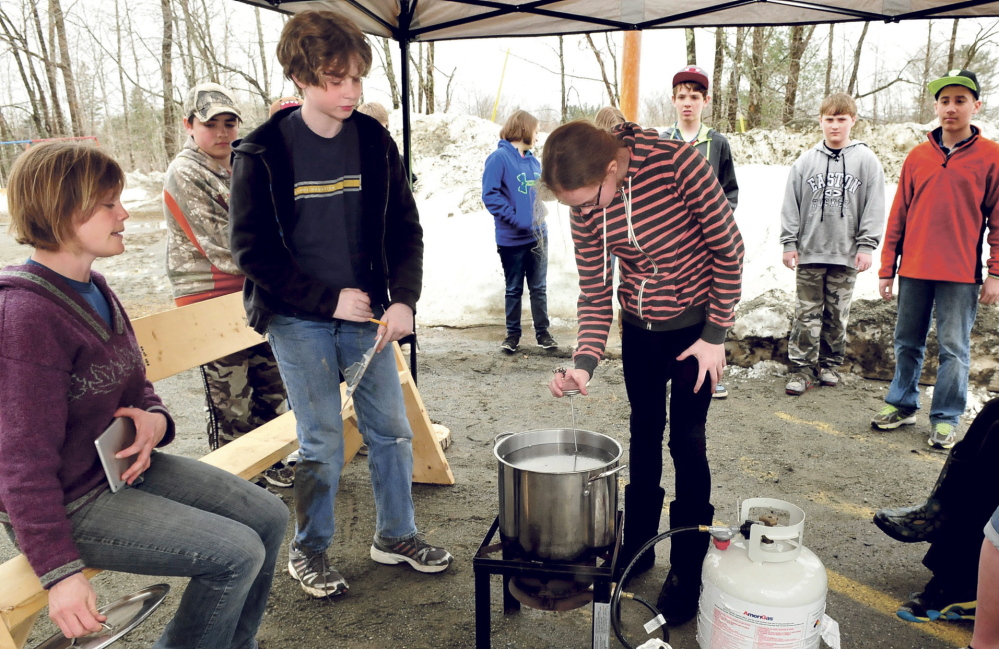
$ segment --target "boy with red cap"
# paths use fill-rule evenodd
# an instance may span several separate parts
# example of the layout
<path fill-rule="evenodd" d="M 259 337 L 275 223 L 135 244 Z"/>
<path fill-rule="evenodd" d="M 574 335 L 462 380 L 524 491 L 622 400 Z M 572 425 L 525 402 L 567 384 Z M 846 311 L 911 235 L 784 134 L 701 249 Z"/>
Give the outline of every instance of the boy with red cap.
<path fill-rule="evenodd" d="M 687 65 L 674 75 L 672 83 L 672 100 L 678 119 L 662 136 L 669 139 L 686 141 L 703 155 L 708 161 L 734 212 L 737 206 L 739 189 L 735 174 L 730 145 L 722 134 L 702 123 L 702 112 L 711 100 L 708 90 L 709 80 L 705 71 L 696 65 Z M 727 389 L 719 383 L 716 387 L 713 398 L 723 399 L 729 395 Z"/>

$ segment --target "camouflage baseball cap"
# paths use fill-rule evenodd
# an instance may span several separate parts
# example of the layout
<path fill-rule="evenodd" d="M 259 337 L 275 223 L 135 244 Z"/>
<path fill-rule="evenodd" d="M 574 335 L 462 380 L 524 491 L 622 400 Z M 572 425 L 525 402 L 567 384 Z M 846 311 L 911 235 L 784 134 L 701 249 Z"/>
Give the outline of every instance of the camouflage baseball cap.
<path fill-rule="evenodd" d="M 194 116 L 203 123 L 220 114 L 231 113 L 241 120 L 241 112 L 231 92 L 221 85 L 214 83 L 202 83 L 191 89 L 184 103 L 184 117 Z"/>

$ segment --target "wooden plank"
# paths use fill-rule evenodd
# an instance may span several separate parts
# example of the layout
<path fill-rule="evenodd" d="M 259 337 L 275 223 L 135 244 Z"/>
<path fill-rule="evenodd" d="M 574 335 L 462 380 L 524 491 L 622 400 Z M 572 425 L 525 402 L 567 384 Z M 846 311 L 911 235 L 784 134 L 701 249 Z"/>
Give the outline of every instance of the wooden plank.
<path fill-rule="evenodd" d="M 246 322 L 241 293 L 232 294 L 132 320 L 132 324 L 146 365 L 147 378 L 154 382 L 260 343 L 266 340 L 250 328 Z"/>
<path fill-rule="evenodd" d="M 225 470 L 245 479 L 251 479 L 299 447 L 296 431 L 296 423 L 293 412 L 288 412 L 200 458 L 202 462 Z"/>
<path fill-rule="evenodd" d="M 413 481 L 419 483 L 449 485 L 455 484 L 455 480 L 443 450 L 437 439 L 421 396 L 414 382 L 399 345 L 394 342 L 393 346 L 408 418 L 413 432 Z"/>

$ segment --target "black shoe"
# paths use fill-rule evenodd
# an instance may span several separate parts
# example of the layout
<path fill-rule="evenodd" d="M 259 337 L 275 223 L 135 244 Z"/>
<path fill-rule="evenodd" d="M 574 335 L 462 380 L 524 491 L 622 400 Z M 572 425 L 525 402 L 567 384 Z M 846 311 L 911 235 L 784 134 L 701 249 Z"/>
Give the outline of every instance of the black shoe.
<path fill-rule="evenodd" d="M 519 336 L 508 335 L 501 345 L 501 350 L 508 355 L 514 354 L 519 348 Z"/>
<path fill-rule="evenodd" d="M 671 568 L 659 594 L 656 607 L 662 615 L 669 628 L 681 625 L 693 619 L 697 613 L 701 582 L 699 571 L 688 575 L 681 575 L 679 570 Z"/>
<path fill-rule="evenodd" d="M 557 349 L 558 345 L 551 335 L 547 331 L 537 335 L 537 346 L 546 350 Z"/>
<path fill-rule="evenodd" d="M 891 509 L 885 508 L 878 511 L 874 517 L 874 522 L 887 536 L 904 543 L 931 542 L 941 527 L 945 519 L 941 511 L 941 501 L 931 497 L 926 503 L 918 506 Z"/>

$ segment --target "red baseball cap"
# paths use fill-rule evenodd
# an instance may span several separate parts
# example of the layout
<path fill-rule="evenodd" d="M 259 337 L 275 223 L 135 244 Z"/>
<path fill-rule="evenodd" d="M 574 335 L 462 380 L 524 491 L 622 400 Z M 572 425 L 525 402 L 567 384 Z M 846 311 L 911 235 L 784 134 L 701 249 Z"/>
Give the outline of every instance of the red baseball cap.
<path fill-rule="evenodd" d="M 688 65 L 683 68 L 674 75 L 672 83 L 672 88 L 680 84 L 686 82 L 691 82 L 701 84 L 706 90 L 710 87 L 707 73 L 701 67 L 694 65 Z"/>

